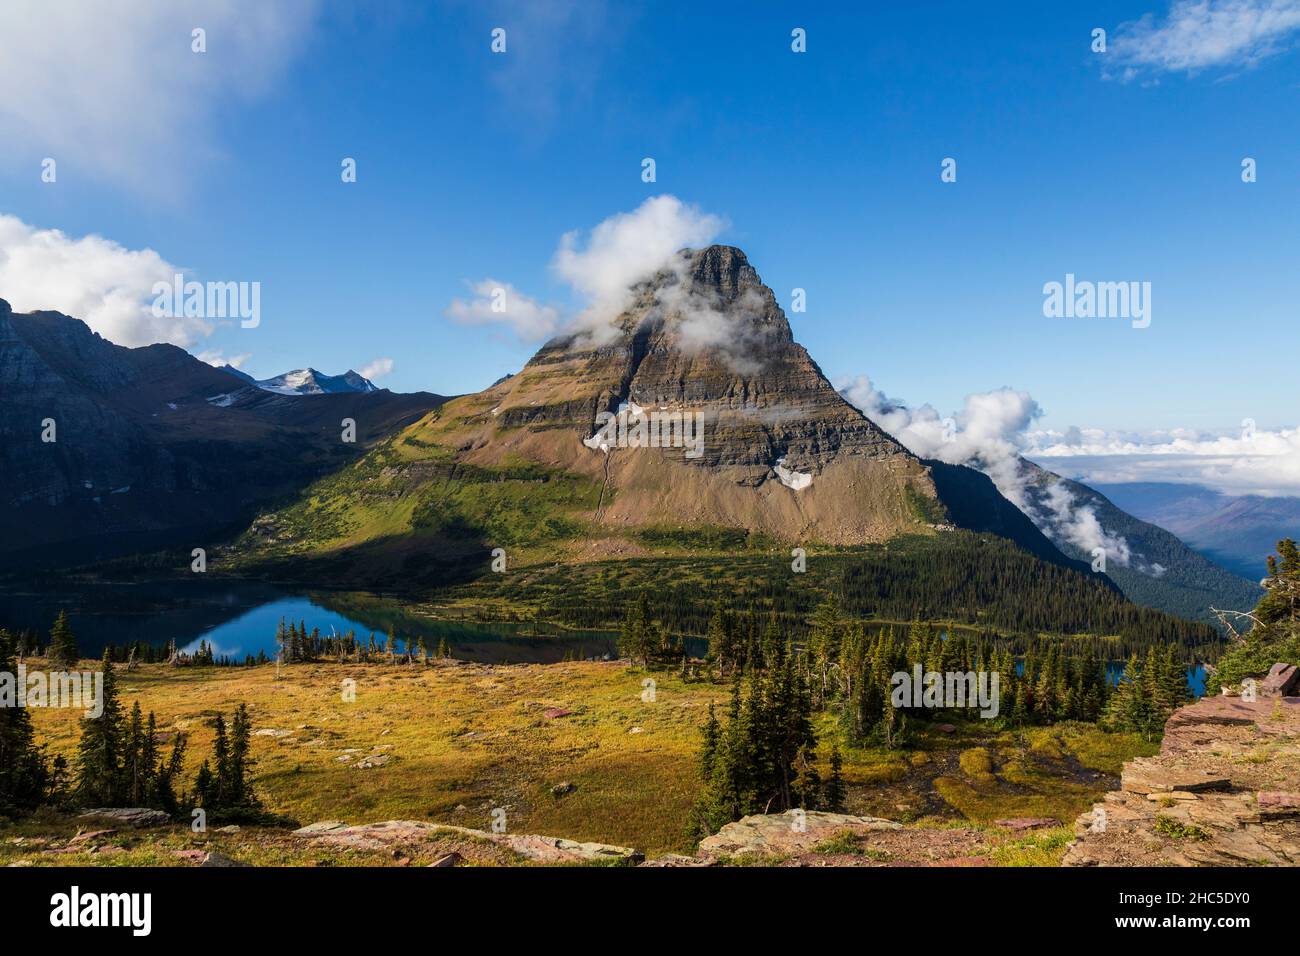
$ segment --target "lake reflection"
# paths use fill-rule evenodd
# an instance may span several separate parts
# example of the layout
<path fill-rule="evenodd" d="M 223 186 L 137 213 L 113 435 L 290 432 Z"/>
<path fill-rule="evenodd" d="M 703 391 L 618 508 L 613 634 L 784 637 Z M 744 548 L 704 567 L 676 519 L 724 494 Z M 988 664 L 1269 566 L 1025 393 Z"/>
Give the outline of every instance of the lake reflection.
<path fill-rule="evenodd" d="M 217 655 L 239 661 L 262 653 L 273 658 L 278 650 L 274 636 L 281 619 L 305 622 L 308 632 L 317 627 L 322 635 L 353 633 L 365 643 L 372 632 L 381 642 L 391 630 L 404 647 L 405 640 L 421 638 L 432 653 L 444 639 L 455 658 L 498 663 L 545 663 L 616 655 L 617 633 L 609 631 L 568 631 L 545 625 L 433 620 L 411 613 L 402 602 L 373 594 L 354 592 L 289 593 L 260 582 L 205 581 L 138 584 L 101 584 L 61 588 L 11 587 L 0 591 L 0 627 L 37 632 L 43 642 L 58 611 L 66 610 L 84 657 L 99 657 L 107 644 L 124 645 L 138 640 L 162 649 L 173 639 L 181 650 L 192 651 L 205 639 Z"/>

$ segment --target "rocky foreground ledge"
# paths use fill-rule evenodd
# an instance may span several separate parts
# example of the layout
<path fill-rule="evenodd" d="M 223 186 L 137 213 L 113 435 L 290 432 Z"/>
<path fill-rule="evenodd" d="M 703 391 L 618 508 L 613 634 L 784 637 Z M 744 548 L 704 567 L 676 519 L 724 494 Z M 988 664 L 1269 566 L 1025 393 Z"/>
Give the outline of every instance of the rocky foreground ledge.
<path fill-rule="evenodd" d="M 1252 703 L 1232 696 L 1208 697 L 1178 710 L 1168 719 L 1160 755 L 1126 762 L 1119 790 L 1107 794 L 1105 800 L 1076 819 L 1075 839 L 1064 856 L 1064 866 L 1205 866 L 1297 865 L 1300 861 L 1300 697 L 1261 697 Z"/>
<path fill-rule="evenodd" d="M 1001 840 L 984 831 L 963 828 L 913 829 L 880 818 L 810 811 L 803 814 L 783 813 L 752 815 L 730 824 L 700 843 L 697 855 L 666 854 L 646 863 L 641 852 L 630 848 L 543 836 L 500 833 L 418 821 L 394 820 L 358 826 L 328 820 L 294 831 L 294 837 L 340 849 L 387 852 L 400 862 L 435 856 L 434 866 L 538 864 L 543 865 L 639 864 L 654 867 L 701 867 L 746 860 L 781 866 L 988 866 L 988 852 Z M 1054 820 L 1027 818 L 997 822 L 1010 834 L 1039 827 L 1060 825 Z"/>
<path fill-rule="evenodd" d="M 452 866 L 465 861 L 501 863 L 570 864 L 628 864 L 641 862 L 643 854 L 636 849 L 546 836 L 497 833 L 455 826 L 408 820 L 392 820 L 373 824 L 351 825 L 336 821 L 319 822 L 295 831 L 293 835 L 343 849 L 386 850 L 399 857 L 405 852 L 444 845 L 448 852 L 431 865 Z"/>

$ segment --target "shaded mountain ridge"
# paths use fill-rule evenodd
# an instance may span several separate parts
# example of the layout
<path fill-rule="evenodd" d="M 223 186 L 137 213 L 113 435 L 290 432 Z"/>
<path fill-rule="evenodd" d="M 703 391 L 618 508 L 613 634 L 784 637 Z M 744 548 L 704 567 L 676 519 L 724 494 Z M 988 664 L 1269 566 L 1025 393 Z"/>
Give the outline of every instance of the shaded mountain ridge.
<path fill-rule="evenodd" d="M 385 391 L 300 397 L 279 396 L 247 385 L 169 344 L 127 349 L 105 340 L 77 319 L 55 312 L 16 313 L 0 298 L 0 563 L 79 564 L 110 556 L 162 547 L 202 547 L 246 524 L 257 510 L 354 458 L 377 441 L 439 404 L 442 397 L 425 393 L 398 395 Z M 342 441 L 342 419 L 356 421 L 356 443 Z"/>

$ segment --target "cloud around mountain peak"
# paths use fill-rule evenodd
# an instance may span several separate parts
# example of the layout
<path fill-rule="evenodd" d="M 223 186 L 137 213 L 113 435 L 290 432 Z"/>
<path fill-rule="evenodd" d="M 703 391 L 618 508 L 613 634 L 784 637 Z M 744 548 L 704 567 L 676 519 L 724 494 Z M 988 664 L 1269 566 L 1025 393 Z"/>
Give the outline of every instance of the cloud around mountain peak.
<path fill-rule="evenodd" d="M 727 226 L 725 219 L 666 194 L 649 198 L 634 210 L 609 216 L 584 235 L 583 230 L 571 230 L 560 237 L 550 264 L 551 273 L 571 291 L 576 305 L 567 313 L 560 306 L 543 304 L 507 283 L 485 278 L 469 283 L 474 299 L 452 301 L 445 313 L 456 322 L 476 325 L 497 324 L 510 328 L 522 342 L 539 342 L 556 334 L 588 335 L 596 343 L 607 341 L 615 332 L 613 320 L 629 306 L 637 284 L 666 269 L 681 274 L 685 268 L 681 250 L 710 244 Z"/>

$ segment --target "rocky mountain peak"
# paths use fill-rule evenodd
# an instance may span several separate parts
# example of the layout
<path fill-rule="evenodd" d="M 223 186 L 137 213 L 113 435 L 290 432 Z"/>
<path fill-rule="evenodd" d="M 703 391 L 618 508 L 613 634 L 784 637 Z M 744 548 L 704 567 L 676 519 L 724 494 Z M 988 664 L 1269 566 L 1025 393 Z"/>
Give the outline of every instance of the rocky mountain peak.
<path fill-rule="evenodd" d="M 696 283 L 714 288 L 730 298 L 734 298 L 746 283 L 760 284 L 757 275 L 743 251 L 736 247 L 716 244 L 699 250 L 683 250 L 691 264 L 690 271 L 692 280 Z"/>
<path fill-rule="evenodd" d="M 843 454 L 873 458 L 910 457 L 906 451 L 837 393 L 804 348 L 795 342 L 785 313 L 740 248 L 715 244 L 699 250 L 683 250 L 668 266 L 630 291 L 629 304 L 609 326 L 615 337 L 571 335 L 548 341 L 519 375 L 490 390 L 501 397 L 492 414 L 496 427 L 571 428 L 583 442 L 593 434 L 598 416 L 626 407 L 702 416 L 707 434 L 704 453 L 687 463 L 698 466 L 741 468 L 734 480 L 749 484 L 778 479 L 800 489 L 835 458 Z M 666 449 L 666 457 L 678 457 L 675 449 Z"/>

